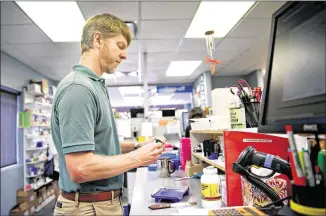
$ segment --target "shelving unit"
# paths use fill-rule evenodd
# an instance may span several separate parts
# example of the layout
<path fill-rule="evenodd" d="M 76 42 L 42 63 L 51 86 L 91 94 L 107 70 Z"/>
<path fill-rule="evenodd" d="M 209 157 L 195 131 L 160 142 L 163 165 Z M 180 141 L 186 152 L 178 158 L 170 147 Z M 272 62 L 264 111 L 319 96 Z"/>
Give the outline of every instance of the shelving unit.
<path fill-rule="evenodd" d="M 24 116 L 24 122 L 24 184 L 25 191 L 29 184 L 35 192 L 41 191 L 39 190 L 52 182 L 52 180 L 44 176 L 44 165 L 47 159 L 47 151 L 49 147 L 49 143 L 52 139 L 50 131 L 51 111 L 52 107 L 53 97 L 44 94 L 39 92 L 28 91 L 25 89 L 23 94 L 24 98 L 24 112 L 28 112 L 29 114 Z M 55 197 L 53 196 L 47 199 L 40 204 L 37 208 L 38 211 L 45 206 L 49 202 Z"/>
<path fill-rule="evenodd" d="M 193 152 L 194 147 L 201 143 L 205 140 L 219 137 L 221 142 L 224 142 L 223 137 L 223 131 L 221 130 L 191 130 L 190 133 L 191 145 L 191 149 Z M 211 160 L 204 156 L 204 152 L 198 153 L 192 152 L 192 159 L 191 159 L 194 164 L 202 163 L 204 162 L 213 166 L 217 168 L 221 171 L 225 172 L 225 162 L 220 160 L 220 158 L 216 160 Z M 224 147 L 224 145 L 221 146 Z M 223 151 L 224 153 L 224 148 Z"/>
<path fill-rule="evenodd" d="M 193 153 L 195 152 L 192 153 L 194 157 L 198 158 L 198 159 L 207 163 L 219 169 L 220 170 L 225 171 L 225 162 L 222 161 L 218 159 L 216 160 L 211 160 L 206 157 L 205 157 L 203 152 L 201 153 Z"/>

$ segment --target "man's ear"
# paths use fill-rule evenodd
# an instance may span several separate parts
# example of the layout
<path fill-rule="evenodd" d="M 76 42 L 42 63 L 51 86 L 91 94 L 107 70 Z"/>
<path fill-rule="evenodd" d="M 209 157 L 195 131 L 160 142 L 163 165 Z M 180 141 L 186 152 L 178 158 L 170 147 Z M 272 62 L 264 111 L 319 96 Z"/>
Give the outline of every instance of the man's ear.
<path fill-rule="evenodd" d="M 93 43 L 94 47 L 98 48 L 99 50 L 101 43 L 101 33 L 99 32 L 95 32 L 93 38 Z"/>

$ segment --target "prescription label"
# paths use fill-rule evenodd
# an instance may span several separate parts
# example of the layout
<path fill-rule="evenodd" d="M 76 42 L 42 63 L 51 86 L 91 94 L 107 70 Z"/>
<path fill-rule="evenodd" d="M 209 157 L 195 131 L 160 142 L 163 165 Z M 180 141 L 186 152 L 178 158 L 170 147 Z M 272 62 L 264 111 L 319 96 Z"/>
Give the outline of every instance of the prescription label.
<path fill-rule="evenodd" d="M 205 200 L 218 200 L 220 198 L 220 194 L 218 185 L 216 184 L 201 184 L 201 191 L 202 199 Z"/>

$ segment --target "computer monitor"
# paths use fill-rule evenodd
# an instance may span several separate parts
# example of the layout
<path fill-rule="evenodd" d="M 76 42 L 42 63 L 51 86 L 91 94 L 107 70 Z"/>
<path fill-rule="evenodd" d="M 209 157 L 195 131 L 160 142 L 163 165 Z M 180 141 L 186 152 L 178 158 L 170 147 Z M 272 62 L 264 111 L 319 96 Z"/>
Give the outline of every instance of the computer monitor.
<path fill-rule="evenodd" d="M 273 14 L 268 57 L 265 78 L 265 87 L 261 107 L 261 113 L 259 121 L 258 132 L 271 133 L 284 133 L 286 124 L 292 125 L 294 133 L 304 133 L 317 132 L 318 127 L 320 131 L 326 131 L 326 84 L 325 61 L 325 34 L 326 12 L 326 2 L 289 2 Z"/>
<path fill-rule="evenodd" d="M 144 112 L 144 108 L 131 108 L 130 110 L 131 118 L 141 118 L 145 116 L 143 116 Z"/>
<path fill-rule="evenodd" d="M 182 124 L 183 130 L 185 133 L 187 126 L 188 128 L 189 122 L 189 117 L 188 119 L 189 113 L 190 112 L 183 112 L 182 115 Z"/>

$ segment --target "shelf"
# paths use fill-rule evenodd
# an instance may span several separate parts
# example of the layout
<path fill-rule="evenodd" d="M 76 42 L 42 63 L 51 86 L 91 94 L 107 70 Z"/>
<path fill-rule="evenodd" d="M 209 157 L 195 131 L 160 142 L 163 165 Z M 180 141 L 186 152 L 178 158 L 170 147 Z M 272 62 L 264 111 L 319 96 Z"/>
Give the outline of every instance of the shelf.
<path fill-rule="evenodd" d="M 209 164 L 223 171 L 225 171 L 225 162 L 223 162 L 217 159 L 218 160 L 211 160 L 206 157 L 205 157 L 203 152 L 199 153 L 196 153 L 192 152 L 192 155 L 197 158 L 203 161 L 204 161 Z"/>
<path fill-rule="evenodd" d="M 26 178 L 33 178 L 38 177 L 44 175 L 42 174 L 38 174 L 33 176 L 26 175 Z"/>
<path fill-rule="evenodd" d="M 27 151 L 38 151 L 45 150 L 49 147 L 42 147 L 40 148 L 31 148 L 25 150 Z"/>
<path fill-rule="evenodd" d="M 49 125 L 37 124 L 36 124 L 32 124 L 31 127 L 51 127 L 50 123 Z"/>
<path fill-rule="evenodd" d="M 25 91 L 27 94 L 35 96 L 43 96 L 44 94 L 40 92 L 30 91 Z"/>
<path fill-rule="evenodd" d="M 52 178 L 51 180 L 47 181 L 41 185 L 33 189 L 36 190 L 37 190 L 46 185 L 52 182 L 53 182 Z"/>
<path fill-rule="evenodd" d="M 37 102 L 32 102 L 28 103 L 25 103 L 25 107 L 28 108 L 51 108 L 52 106 L 52 104 Z"/>
<path fill-rule="evenodd" d="M 26 165 L 31 165 L 41 163 L 46 161 L 48 159 L 43 159 L 45 160 L 40 160 L 33 162 L 26 162 Z"/>
<path fill-rule="evenodd" d="M 47 135 L 34 136 L 32 135 L 26 135 L 26 139 L 40 139 L 44 138 L 44 139 L 49 137 L 51 135 L 49 134 Z"/>
<path fill-rule="evenodd" d="M 36 208 L 35 212 L 39 212 L 40 210 L 51 202 L 55 199 L 55 195 L 52 195 L 49 197 L 40 204 L 42 205 L 40 205 Z"/>
<path fill-rule="evenodd" d="M 49 118 L 52 116 L 49 114 L 35 113 L 30 113 L 33 115 L 40 116 L 48 118 Z"/>
<path fill-rule="evenodd" d="M 191 130 L 190 133 L 195 134 L 214 134 L 223 135 L 223 130 Z"/>

